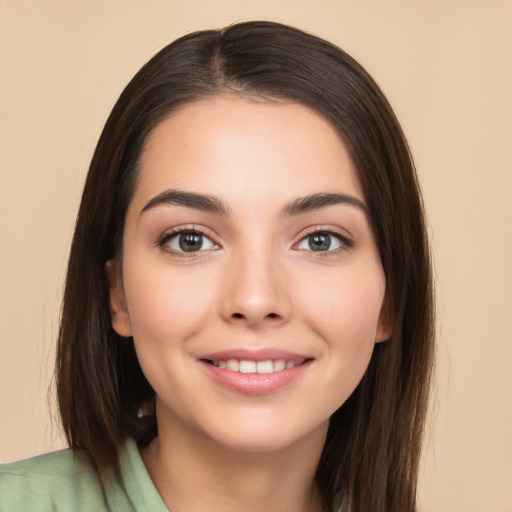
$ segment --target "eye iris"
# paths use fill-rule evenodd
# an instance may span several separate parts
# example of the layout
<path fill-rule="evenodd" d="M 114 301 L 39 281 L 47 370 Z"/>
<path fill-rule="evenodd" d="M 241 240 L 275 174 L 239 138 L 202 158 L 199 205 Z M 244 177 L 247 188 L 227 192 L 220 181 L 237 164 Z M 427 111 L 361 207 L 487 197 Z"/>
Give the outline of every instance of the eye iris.
<path fill-rule="evenodd" d="M 309 236 L 308 240 L 310 247 L 313 251 L 325 251 L 329 249 L 331 245 L 331 238 L 329 234 L 323 233 L 318 233 L 313 235 Z"/>
<path fill-rule="evenodd" d="M 200 250 L 203 244 L 203 235 L 196 233 L 184 233 L 179 238 L 179 243 L 180 249 L 186 252 L 191 252 L 195 251 Z"/>

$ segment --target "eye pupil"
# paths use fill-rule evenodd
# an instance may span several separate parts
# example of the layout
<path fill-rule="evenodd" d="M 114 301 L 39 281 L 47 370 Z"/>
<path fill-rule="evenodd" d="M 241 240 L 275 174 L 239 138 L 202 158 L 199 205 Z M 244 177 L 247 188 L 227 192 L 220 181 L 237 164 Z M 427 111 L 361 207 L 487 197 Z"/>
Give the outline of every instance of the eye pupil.
<path fill-rule="evenodd" d="M 196 233 L 185 233 L 179 236 L 179 245 L 181 250 L 185 252 L 193 252 L 201 249 L 203 242 L 203 235 Z"/>
<path fill-rule="evenodd" d="M 325 251 L 329 249 L 331 245 L 331 238 L 329 234 L 323 233 L 317 233 L 309 236 L 308 240 L 310 247 L 313 251 Z"/>

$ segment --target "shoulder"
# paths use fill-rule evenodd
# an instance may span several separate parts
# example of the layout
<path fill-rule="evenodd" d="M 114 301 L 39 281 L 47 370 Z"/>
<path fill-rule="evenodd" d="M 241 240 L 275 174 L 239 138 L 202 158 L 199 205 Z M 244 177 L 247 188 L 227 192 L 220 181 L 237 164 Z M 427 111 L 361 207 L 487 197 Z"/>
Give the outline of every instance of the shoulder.
<path fill-rule="evenodd" d="M 136 444 L 133 439 L 127 438 L 120 452 L 119 464 L 120 473 L 110 470 L 103 471 L 100 477 L 86 451 L 77 450 L 63 450 L 8 464 L 0 465 L 0 512 L 112 512 L 116 511 L 131 512 L 151 510 L 153 512 L 168 512 L 145 468 Z"/>
<path fill-rule="evenodd" d="M 0 465 L 0 512 L 8 512 L 21 510 L 38 512 L 60 510 L 106 510 L 101 483 L 97 474 L 89 458 L 84 451 L 63 450 L 12 463 Z"/>

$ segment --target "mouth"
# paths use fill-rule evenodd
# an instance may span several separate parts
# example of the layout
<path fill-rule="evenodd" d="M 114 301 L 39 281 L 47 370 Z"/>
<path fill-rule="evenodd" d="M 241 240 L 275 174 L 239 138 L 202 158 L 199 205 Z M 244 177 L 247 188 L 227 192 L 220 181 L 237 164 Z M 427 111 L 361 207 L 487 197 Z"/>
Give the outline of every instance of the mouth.
<path fill-rule="evenodd" d="M 310 357 L 305 359 L 297 360 L 275 359 L 270 359 L 258 361 L 242 359 L 221 359 L 217 360 L 207 359 L 203 359 L 204 362 L 216 368 L 237 372 L 244 374 L 270 374 L 285 371 L 302 365 L 312 360 Z"/>
<path fill-rule="evenodd" d="M 262 395 L 275 392 L 291 385 L 309 371 L 315 360 L 310 354 L 301 354 L 275 347 L 265 347 L 257 349 L 250 349 L 239 347 L 203 354 L 199 357 L 198 361 L 209 377 L 223 387 L 236 392 L 251 395 Z"/>

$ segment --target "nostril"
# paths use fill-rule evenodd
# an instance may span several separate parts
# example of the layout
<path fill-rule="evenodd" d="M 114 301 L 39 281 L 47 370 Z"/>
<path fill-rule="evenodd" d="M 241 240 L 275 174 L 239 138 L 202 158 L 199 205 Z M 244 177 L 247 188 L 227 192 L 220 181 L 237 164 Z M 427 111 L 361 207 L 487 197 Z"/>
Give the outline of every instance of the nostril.
<path fill-rule="evenodd" d="M 274 313 L 271 313 L 266 316 L 269 318 L 277 318 L 278 316 L 278 315 Z"/>
<path fill-rule="evenodd" d="M 234 313 L 232 316 L 235 318 L 242 319 L 240 318 L 244 318 L 243 314 L 239 313 Z"/>

